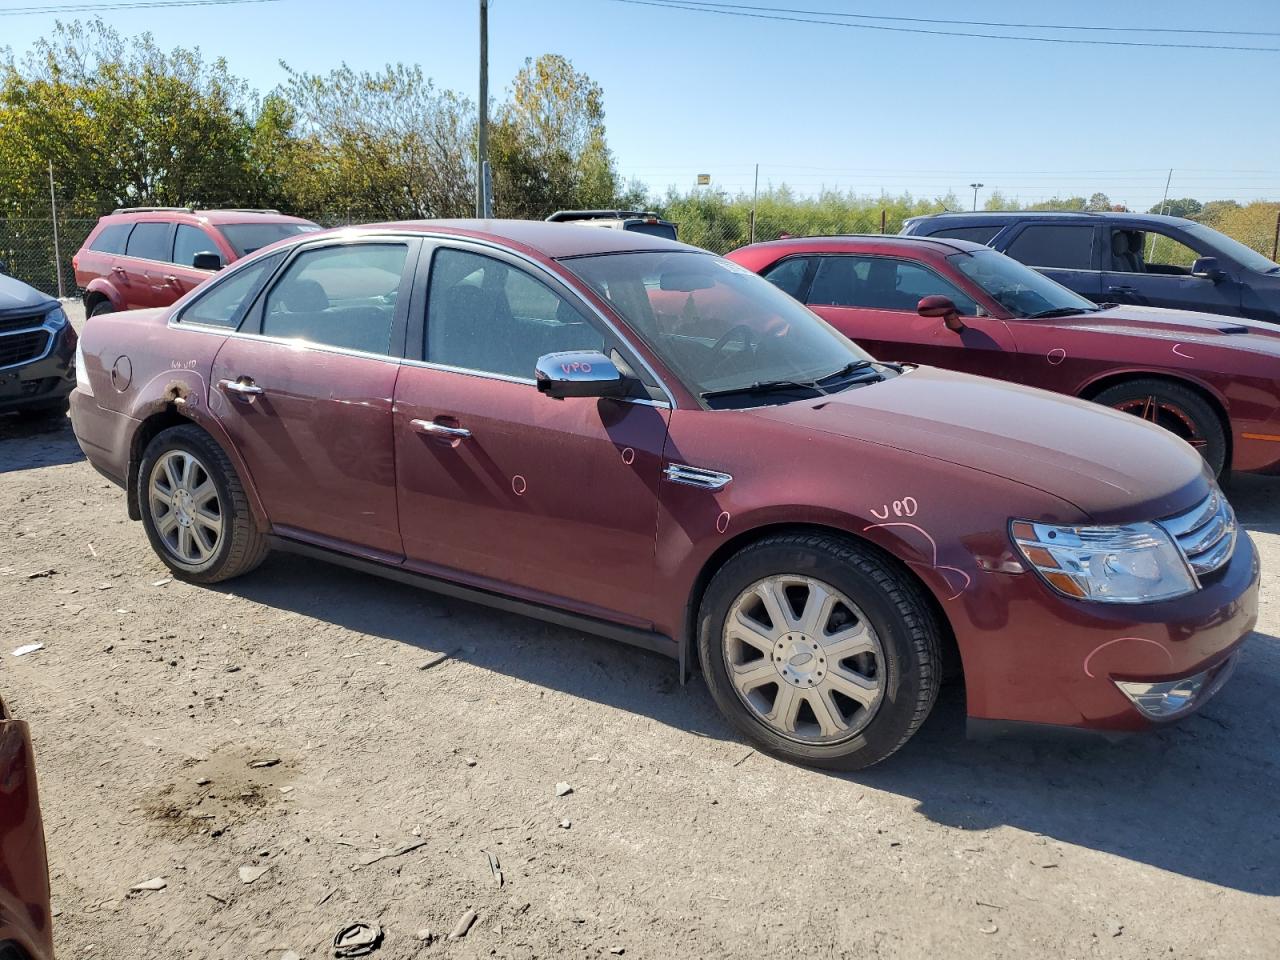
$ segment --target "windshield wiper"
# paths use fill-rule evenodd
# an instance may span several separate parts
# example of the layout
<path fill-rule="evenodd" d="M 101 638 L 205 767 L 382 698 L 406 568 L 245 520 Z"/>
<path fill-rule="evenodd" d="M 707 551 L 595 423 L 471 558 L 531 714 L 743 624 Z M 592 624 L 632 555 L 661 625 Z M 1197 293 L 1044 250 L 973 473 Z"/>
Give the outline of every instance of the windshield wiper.
<path fill-rule="evenodd" d="M 811 391 L 821 396 L 825 392 L 813 382 L 805 382 L 782 379 L 778 380 L 764 381 L 742 386 L 702 392 L 699 396 L 704 399 L 712 399 L 720 397 L 742 394 L 783 392 L 793 390 L 800 390 Z"/>
<path fill-rule="evenodd" d="M 835 372 L 816 379 L 814 383 L 819 384 L 823 384 L 843 378 L 857 371 L 872 367 L 872 361 L 868 360 L 857 360 L 849 363 Z"/>
<path fill-rule="evenodd" d="M 1097 307 L 1090 308 L 1078 307 L 1060 307 L 1050 309 L 1027 315 L 1024 319 L 1037 319 L 1044 318 L 1063 317 L 1088 313 L 1099 312 Z"/>

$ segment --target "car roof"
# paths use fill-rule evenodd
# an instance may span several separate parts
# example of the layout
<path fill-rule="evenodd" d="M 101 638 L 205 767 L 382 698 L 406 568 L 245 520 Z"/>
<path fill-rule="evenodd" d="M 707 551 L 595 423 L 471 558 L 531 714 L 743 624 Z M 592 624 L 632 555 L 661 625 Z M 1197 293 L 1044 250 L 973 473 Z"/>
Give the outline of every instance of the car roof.
<path fill-rule="evenodd" d="M 158 221 L 198 221 L 216 225 L 232 223 L 295 223 L 310 224 L 312 221 L 270 210 L 240 209 L 224 209 L 202 210 L 188 208 L 141 207 L 137 208 L 120 208 L 101 218 L 101 222 L 131 222 L 145 220 Z"/>
<path fill-rule="evenodd" d="M 552 259 L 620 252 L 668 251 L 707 252 L 690 245 L 644 233 L 606 230 L 583 224 L 501 219 L 441 219 L 391 222 L 340 228 L 325 233 L 384 233 L 388 231 L 428 234 L 443 234 L 490 242 L 505 246 L 516 246 Z M 310 242 L 327 234 L 311 233 L 298 239 Z"/>
<path fill-rule="evenodd" d="M 1104 219 L 1123 222 L 1161 224 L 1172 226 L 1185 224 L 1189 222 L 1186 218 L 1165 215 L 1135 212 L 1107 211 L 996 211 L 946 212 L 909 218 L 909 223 L 942 220 L 958 222 L 969 221 L 976 223 L 995 221 L 1015 222 L 1021 220 L 1046 220 L 1050 219 L 1081 220 Z"/>
<path fill-rule="evenodd" d="M 957 239 L 903 235 L 867 234 L 863 235 L 843 235 L 796 237 L 756 243 L 739 250 L 756 250 L 773 249 L 782 252 L 827 252 L 858 251 L 899 252 L 927 250 L 944 256 L 952 253 L 990 250 L 985 245 Z"/>

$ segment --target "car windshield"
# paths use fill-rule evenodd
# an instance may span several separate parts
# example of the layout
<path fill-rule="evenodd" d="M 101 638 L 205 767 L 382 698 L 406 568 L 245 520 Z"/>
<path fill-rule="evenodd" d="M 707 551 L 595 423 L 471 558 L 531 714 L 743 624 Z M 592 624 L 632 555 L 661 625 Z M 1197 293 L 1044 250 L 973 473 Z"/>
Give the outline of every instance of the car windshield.
<path fill-rule="evenodd" d="M 1280 272 L 1280 265 L 1260 253 L 1232 238 L 1200 223 L 1193 222 L 1180 225 L 1188 234 L 1212 246 L 1247 269 L 1263 273 Z"/>
<path fill-rule="evenodd" d="M 280 240 L 300 234 L 320 230 L 318 225 L 308 223 L 274 222 L 263 223 L 252 222 L 219 224 L 218 228 L 240 256 L 245 256 Z"/>
<path fill-rule="evenodd" d="M 989 295 L 1016 316 L 1026 318 L 1050 313 L 1059 314 L 1094 311 L 1098 309 L 1094 303 L 1012 258 L 991 250 L 977 250 L 950 255 L 949 260 L 967 277 L 979 286 Z"/>
<path fill-rule="evenodd" d="M 871 357 L 792 298 L 745 268 L 710 254 L 678 251 L 618 253 L 565 259 L 562 263 L 603 296 L 695 394 L 717 396 L 716 406 L 751 406 L 809 397 L 829 391 L 829 387 L 814 388 L 815 381 L 844 381 L 846 373 L 871 367 Z"/>

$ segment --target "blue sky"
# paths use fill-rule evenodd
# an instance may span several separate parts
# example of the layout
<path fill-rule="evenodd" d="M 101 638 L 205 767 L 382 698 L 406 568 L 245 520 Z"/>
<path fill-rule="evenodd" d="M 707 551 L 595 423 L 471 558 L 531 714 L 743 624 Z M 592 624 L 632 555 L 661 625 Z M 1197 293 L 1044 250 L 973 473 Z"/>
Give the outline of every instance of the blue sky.
<path fill-rule="evenodd" d="M 490 0 L 490 89 L 499 96 L 526 56 L 560 52 L 604 86 L 609 137 L 621 173 L 661 190 L 670 184 L 686 187 L 703 171 L 729 191 L 750 190 L 754 163 L 761 164 L 761 185 L 787 183 L 803 192 L 832 187 L 972 198 L 967 184 L 978 181 L 1024 200 L 1101 191 L 1138 209 L 1159 201 L 1169 168 L 1174 168 L 1171 196 L 1280 198 L 1280 125 L 1275 118 L 1274 84 L 1280 73 L 1280 53 L 1091 47 L 933 36 L 755 20 L 596 0 Z M 476 96 L 477 0 L 277 0 L 225 7 L 101 12 L 104 20 L 126 34 L 150 29 L 162 46 L 197 45 L 265 92 L 281 80 L 280 58 L 303 70 L 322 71 L 344 60 L 359 69 L 397 61 L 416 62 L 441 85 Z M 925 0 L 739 0 L 750 4 L 892 16 L 1251 31 L 1248 37 L 1093 35 L 1097 37 L 1280 47 L 1280 4 L 1270 0 L 1203 4 L 1203 0 L 1042 2 Z M 0 43 L 21 52 L 53 26 L 55 15 L 0 16 Z M 37 0 L 0 0 L 0 9 L 33 5 Z"/>

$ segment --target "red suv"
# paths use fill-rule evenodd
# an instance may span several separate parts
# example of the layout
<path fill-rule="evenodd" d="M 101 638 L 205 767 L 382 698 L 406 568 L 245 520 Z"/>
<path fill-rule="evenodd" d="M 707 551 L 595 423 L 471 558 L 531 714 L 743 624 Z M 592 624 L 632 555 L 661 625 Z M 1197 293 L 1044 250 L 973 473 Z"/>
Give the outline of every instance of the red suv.
<path fill-rule="evenodd" d="M 277 211 L 240 209 L 199 211 L 188 208 L 140 207 L 118 209 L 103 217 L 72 260 L 77 284 L 86 291 L 84 301 L 86 316 L 122 310 L 166 306 L 199 285 L 224 266 L 278 240 L 321 228 L 310 221 L 281 214 Z"/>
<path fill-rule="evenodd" d="M 940 369 L 877 362 L 797 302 L 745 268 L 687 245 L 638 233 L 563 224 L 489 220 L 387 224 L 300 237 L 245 260 L 171 308 L 90 318 L 84 329 L 71 412 L 77 439 L 93 466 L 126 489 L 128 511 L 176 577 L 207 584 L 250 572 L 272 548 L 302 553 L 633 643 L 687 662 L 697 656 L 712 694 L 731 722 L 767 751 L 815 765 L 854 769 L 887 757 L 915 731 L 932 707 L 944 665 L 962 661 L 971 718 L 1136 731 L 1191 713 L 1224 683 L 1257 616 L 1258 558 L 1197 452 L 1152 424 L 1067 397 Z"/>

